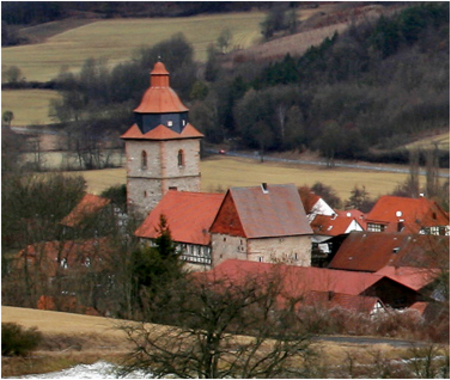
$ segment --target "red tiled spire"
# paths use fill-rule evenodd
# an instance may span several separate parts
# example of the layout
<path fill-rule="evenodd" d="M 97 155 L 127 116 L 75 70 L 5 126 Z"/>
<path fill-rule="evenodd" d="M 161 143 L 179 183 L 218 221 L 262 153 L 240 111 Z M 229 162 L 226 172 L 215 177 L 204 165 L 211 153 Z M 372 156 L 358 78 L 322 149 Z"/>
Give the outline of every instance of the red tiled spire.
<path fill-rule="evenodd" d="M 134 111 L 138 113 L 176 113 L 189 111 L 188 109 L 181 101 L 178 96 L 172 88 L 170 88 L 169 73 L 166 69 L 163 63 L 158 61 L 151 72 L 150 86 L 144 94 L 141 103 Z"/>

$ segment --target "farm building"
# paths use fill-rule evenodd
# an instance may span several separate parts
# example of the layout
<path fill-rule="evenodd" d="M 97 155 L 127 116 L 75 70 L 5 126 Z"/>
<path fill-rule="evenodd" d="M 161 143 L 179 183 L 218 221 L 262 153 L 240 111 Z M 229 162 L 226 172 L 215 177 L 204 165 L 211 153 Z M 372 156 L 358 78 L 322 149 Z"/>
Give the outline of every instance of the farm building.
<path fill-rule="evenodd" d="M 336 237 L 348 234 L 353 231 L 363 231 L 363 227 L 359 223 L 350 213 L 336 213 L 332 215 L 327 215 L 317 214 L 310 223 L 312 229 L 314 234 L 312 238 L 312 244 L 313 256 L 315 256 L 327 259 L 331 257 L 334 251 L 333 243 Z"/>
<path fill-rule="evenodd" d="M 429 200 L 422 196 L 419 198 L 412 198 L 389 196 L 381 196 L 370 212 L 366 215 L 367 231 L 378 232 L 400 232 L 406 234 L 412 234 L 417 233 L 439 235 L 449 235 L 449 214 L 442 209 L 435 201 Z"/>
<path fill-rule="evenodd" d="M 209 230 L 223 200 L 224 194 L 207 193 L 180 191 L 172 189 L 167 192 L 157 206 L 152 210 L 144 221 L 135 232 L 135 236 L 139 237 L 144 242 L 151 244 L 151 240 L 158 236 L 158 228 L 161 216 L 164 215 L 173 240 L 177 243 L 182 259 L 190 266 L 196 269 L 203 268 L 209 269 L 212 265 L 211 242 L 211 238 Z"/>
<path fill-rule="evenodd" d="M 281 281 L 280 304 L 289 300 L 296 300 L 301 305 L 309 306 L 320 299 L 324 307 L 330 308 L 339 305 L 345 308 L 372 313 L 387 306 L 397 308 L 406 308 L 417 302 L 422 302 L 428 300 L 416 289 L 409 288 L 409 284 L 399 281 L 394 277 L 381 274 L 362 272 L 355 272 L 339 270 L 332 270 L 324 268 L 304 267 L 282 264 L 253 262 L 231 259 L 223 262 L 209 271 L 197 275 L 204 276 L 212 281 L 219 279 L 243 286 L 249 278 L 257 278 L 263 286 L 276 281 Z"/>
<path fill-rule="evenodd" d="M 295 186 L 291 184 L 283 185 L 269 185 L 264 183 L 260 186 L 252 187 L 236 187 L 228 190 L 211 227 L 213 264 L 214 266 L 227 259 L 236 259 L 262 262 L 287 261 L 294 265 L 311 266 L 311 241 L 312 231 L 310 227 L 299 195 Z"/>
<path fill-rule="evenodd" d="M 400 233 L 385 233 L 381 234 L 372 232 L 352 232 L 344 241 L 329 265 L 329 268 L 334 269 L 357 271 L 376 272 L 386 266 L 428 268 L 448 268 L 448 261 L 449 238 L 445 236 L 437 236 L 416 234 L 412 235 L 408 235 Z"/>

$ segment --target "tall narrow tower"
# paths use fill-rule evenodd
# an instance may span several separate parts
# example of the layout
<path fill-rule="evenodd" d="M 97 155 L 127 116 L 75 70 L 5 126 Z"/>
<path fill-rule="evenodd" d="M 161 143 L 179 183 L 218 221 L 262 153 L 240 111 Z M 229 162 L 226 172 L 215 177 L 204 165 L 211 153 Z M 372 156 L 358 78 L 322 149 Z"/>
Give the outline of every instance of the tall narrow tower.
<path fill-rule="evenodd" d="M 121 138 L 125 141 L 125 147 L 127 159 L 127 201 L 129 209 L 145 217 L 158 203 L 169 188 L 175 187 L 182 191 L 200 191 L 200 141 L 203 135 L 194 128 L 188 121 L 188 111 L 169 84 L 169 74 L 162 62 L 157 62 L 150 74 L 150 86 L 146 91 L 139 106 L 134 110 L 135 122 Z"/>

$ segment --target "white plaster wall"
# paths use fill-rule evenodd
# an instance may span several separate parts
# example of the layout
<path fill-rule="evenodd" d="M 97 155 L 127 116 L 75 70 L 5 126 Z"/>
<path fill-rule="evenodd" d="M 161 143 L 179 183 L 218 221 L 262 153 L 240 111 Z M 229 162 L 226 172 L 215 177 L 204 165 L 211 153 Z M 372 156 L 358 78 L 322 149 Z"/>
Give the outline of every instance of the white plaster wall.
<path fill-rule="evenodd" d="M 248 260 L 255 261 L 260 261 L 259 258 L 263 256 L 263 262 L 284 262 L 288 264 L 302 266 L 311 266 L 311 236 L 307 235 L 303 235 L 301 236 L 296 236 L 276 238 L 253 239 L 249 239 L 248 244 Z"/>

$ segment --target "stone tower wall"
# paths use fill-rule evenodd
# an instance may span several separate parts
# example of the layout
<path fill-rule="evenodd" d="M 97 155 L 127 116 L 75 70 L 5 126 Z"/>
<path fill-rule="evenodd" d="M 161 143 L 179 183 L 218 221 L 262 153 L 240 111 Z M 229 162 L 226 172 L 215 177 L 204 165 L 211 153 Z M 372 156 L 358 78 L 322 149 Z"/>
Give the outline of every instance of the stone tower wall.
<path fill-rule="evenodd" d="M 126 140 L 127 172 L 127 194 L 129 207 L 144 217 L 156 206 L 170 187 L 175 187 L 181 191 L 200 191 L 201 186 L 200 175 L 200 139 L 179 139 L 175 140 Z M 146 167 L 142 167 L 142 154 L 145 150 L 147 163 Z M 180 150 L 183 157 L 182 161 L 183 165 L 178 165 Z"/>

